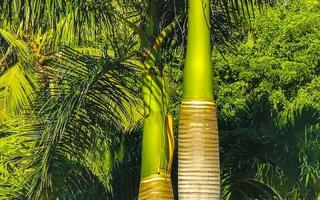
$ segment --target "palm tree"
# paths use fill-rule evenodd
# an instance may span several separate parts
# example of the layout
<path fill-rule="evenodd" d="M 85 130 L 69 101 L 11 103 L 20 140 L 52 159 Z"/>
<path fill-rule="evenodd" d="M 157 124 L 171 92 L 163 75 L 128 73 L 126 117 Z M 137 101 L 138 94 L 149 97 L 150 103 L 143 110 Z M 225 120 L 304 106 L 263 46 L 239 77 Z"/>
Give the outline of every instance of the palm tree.
<path fill-rule="evenodd" d="M 99 116 L 93 118 L 87 110 L 82 122 L 75 119 L 79 117 L 79 112 L 87 106 L 94 108 L 96 113 L 100 110 L 101 118 L 110 116 L 110 120 L 115 123 L 121 121 L 116 116 L 120 114 L 126 116 L 126 107 L 121 104 L 129 99 L 120 96 L 128 93 L 124 91 L 126 87 L 114 73 L 111 83 L 121 86 L 109 89 L 121 97 L 117 101 L 111 94 L 106 97 L 104 93 L 97 93 L 100 97 L 94 95 L 90 90 L 96 90 L 97 84 L 102 91 L 114 86 L 107 84 L 109 71 L 103 70 L 103 63 L 91 70 L 93 61 L 99 63 L 100 59 L 108 61 L 107 64 L 112 66 L 116 65 L 121 66 L 123 62 L 127 64 L 131 61 L 143 71 L 143 87 L 145 111 L 142 163 L 142 172 L 141 191 L 148 190 L 150 177 L 159 187 L 152 190 L 156 191 L 164 186 L 168 192 L 169 196 L 173 198 L 170 174 L 173 146 L 171 118 L 166 116 L 164 86 L 160 62 L 160 47 L 164 39 L 173 28 L 175 23 L 160 22 L 160 16 L 158 12 L 158 8 L 166 9 L 167 3 L 163 4 L 158 1 L 149 1 L 145 10 L 146 16 L 132 14 L 132 8 L 138 10 L 142 8 L 137 2 L 127 9 L 121 6 L 121 2 L 100 2 L 99 6 L 93 1 L 72 2 L 58 1 L 7 1 L 1 4 L 3 18 L 12 20 L 5 20 L 2 25 L 8 30 L 13 30 L 21 24 L 20 29 L 17 30 L 25 41 L 39 41 L 30 44 L 35 54 L 37 63 L 45 75 L 45 81 L 49 85 L 42 88 L 50 90 L 46 94 L 46 100 L 39 100 L 45 103 L 38 113 L 47 117 L 43 120 L 51 124 L 42 129 L 37 145 L 38 152 L 32 164 L 35 170 L 32 176 L 31 185 L 29 196 L 33 198 L 52 198 L 51 195 L 55 195 L 52 185 L 61 184 L 61 180 L 50 178 L 58 170 L 63 171 L 64 166 L 69 170 L 73 165 L 68 165 L 72 154 L 72 160 L 84 161 L 75 149 L 82 150 L 67 138 L 75 138 L 74 132 L 79 134 L 76 138 L 81 137 L 89 139 L 85 134 L 89 130 L 97 132 L 92 137 L 102 137 L 101 129 L 107 126 L 104 122 L 101 128 L 91 128 L 89 121 L 94 119 L 93 125 Z M 109 52 L 102 52 L 96 49 L 94 54 L 90 51 L 89 60 L 82 53 L 89 52 L 88 48 L 77 47 L 84 41 L 95 41 L 95 38 L 87 37 L 99 35 L 110 37 L 116 33 L 114 21 L 110 22 L 114 18 L 127 25 L 140 37 L 140 43 L 143 53 L 134 61 L 129 53 L 123 54 L 127 48 L 123 48 L 119 56 L 119 43 L 112 46 L 112 53 L 122 62 L 110 62 L 110 57 L 105 56 Z M 87 141 L 79 138 L 85 149 L 89 149 L 88 146 L 94 144 L 92 139 Z M 60 186 L 55 189 L 64 188 L 64 194 L 71 194 L 72 188 Z M 143 22 L 142 29 L 129 20 L 136 22 L 137 18 Z M 76 50 L 59 48 L 62 45 L 73 46 Z M 46 55 L 43 50 L 49 50 L 58 53 Z M 114 113 L 110 113 L 110 108 L 118 107 Z M 63 146 L 68 141 L 68 153 Z M 93 74 L 85 74 L 88 70 L 94 72 Z M 117 35 L 112 40 L 116 40 L 121 36 Z M 84 128 L 81 123 L 89 126 Z M 75 151 L 71 154 L 70 147 Z M 165 26 L 161 32 L 160 26 Z M 129 17 L 122 17 L 128 13 Z M 93 55 L 96 59 L 90 59 Z M 82 92 L 79 90 L 88 88 Z M 131 58 L 126 60 L 120 58 Z M 126 77 L 126 82 L 130 79 Z M 146 195 L 141 192 L 142 196 Z"/>
<path fill-rule="evenodd" d="M 31 182 L 30 198 L 54 198 L 58 189 L 63 189 L 63 194 L 71 198 L 75 197 L 72 191 L 82 184 L 77 184 L 65 187 L 68 182 L 61 179 L 56 179 L 57 172 L 61 171 L 69 179 L 81 179 L 78 183 L 83 183 L 87 177 L 92 176 L 92 169 L 84 164 L 87 160 L 80 152 L 84 150 L 89 151 L 96 145 L 98 138 L 105 138 L 104 130 L 122 126 L 118 123 L 124 119 L 116 116 L 128 116 L 126 100 L 131 102 L 128 95 L 131 91 L 128 86 L 134 85 L 127 70 L 116 73 L 115 66 L 123 67 L 138 66 L 143 75 L 144 126 L 143 131 L 142 164 L 140 190 L 140 199 L 160 198 L 173 199 L 170 175 L 173 148 L 172 123 L 166 107 L 166 97 L 165 86 L 160 55 L 160 48 L 174 27 L 177 20 L 174 12 L 184 9 L 183 1 L 161 1 L 157 0 L 141 1 L 66 1 L 62 0 L 52 1 L 43 0 L 29 1 L 13 1 L 7 0 L 0 3 L 1 17 L 8 20 L 3 20 L 1 26 L 8 30 L 30 46 L 36 60 L 31 62 L 37 63 L 50 84 L 43 87 L 50 91 L 45 94 L 45 101 L 38 96 L 37 100 L 43 103 L 39 112 L 39 116 L 44 116 L 43 122 L 38 130 L 36 147 L 37 153 L 32 165 L 35 169 Z M 102 51 L 97 48 L 83 48 L 83 44 L 97 42 L 97 34 L 104 38 L 110 38 L 112 56 L 108 55 L 111 50 Z M 130 49 L 135 49 L 137 40 L 140 44 L 142 53 L 132 56 Z M 124 34 L 118 34 L 118 29 L 123 30 L 123 24 L 132 29 Z M 61 45 L 69 45 L 75 49 L 67 48 L 60 49 Z M 175 11 L 173 4 L 179 5 Z M 122 23 L 115 23 L 116 18 Z M 209 3 L 204 9 L 208 11 Z M 209 47 L 205 53 L 211 52 Z M 52 50 L 54 54 L 47 55 Z M 119 40 L 124 36 L 125 40 Z M 210 42 L 207 37 L 206 42 Z"/>
<path fill-rule="evenodd" d="M 108 4 L 100 6 L 94 6 L 93 2 L 82 1 L 81 6 L 72 1 L 45 1 L 41 0 L 31 1 L 19 1 L 5 0 L 0 3 L 1 12 L 0 33 L 1 54 L 0 65 L 1 74 L 0 81 L 0 87 L 5 89 L 1 91 L 1 108 L 2 118 L 16 113 L 21 113 L 30 103 L 33 99 L 38 86 L 36 78 L 40 78 L 44 79 L 45 67 L 43 63 L 49 55 L 63 45 L 75 45 L 79 44 L 81 40 L 92 40 L 94 35 L 105 33 L 106 27 L 112 20 L 109 12 L 101 12 L 107 10 L 111 10 Z M 16 85 L 12 83 L 21 83 Z"/>
<path fill-rule="evenodd" d="M 219 25 L 211 24 L 210 10 L 211 6 L 209 0 L 189 0 L 188 20 L 187 52 L 185 61 L 184 76 L 183 95 L 181 105 L 178 142 L 178 181 L 179 199 L 220 199 L 220 175 L 219 152 L 219 138 L 216 111 L 216 107 L 213 96 L 213 88 L 211 56 L 211 46 L 210 33 L 212 33 L 212 27 L 219 28 Z M 237 19 L 238 10 L 251 15 L 252 10 L 247 7 L 253 2 L 243 1 L 225 1 L 221 3 L 220 1 L 212 3 L 212 5 L 220 8 L 227 18 L 230 23 L 230 15 Z M 259 5 L 265 2 L 258 2 Z M 214 39 L 217 37 L 213 34 Z M 242 5 L 240 9 L 239 3 Z"/>
<path fill-rule="evenodd" d="M 173 194 L 171 178 L 171 168 L 173 156 L 173 149 L 174 147 L 172 127 L 172 120 L 166 108 L 166 97 L 165 84 L 163 74 L 161 67 L 160 52 L 160 48 L 164 40 L 175 26 L 176 21 L 170 22 L 162 31 L 160 28 L 160 12 L 166 4 L 156 0 L 149 0 L 146 13 L 146 19 L 143 25 L 143 29 L 136 27 L 135 30 L 140 30 L 140 42 L 144 52 L 141 65 L 143 72 L 143 92 L 144 114 L 143 127 L 142 150 L 141 177 L 139 195 L 139 199 L 173 199 Z"/>
<path fill-rule="evenodd" d="M 181 105 L 181 110 L 179 126 L 179 154 L 178 152 L 179 163 L 178 172 L 179 176 L 178 180 L 179 184 L 179 199 L 220 199 L 220 177 L 219 154 L 219 145 L 218 130 L 215 104 L 213 98 L 212 75 L 210 37 L 210 9 L 209 0 L 189 0 L 188 37 L 188 42 L 184 73 L 183 99 Z"/>
<path fill-rule="evenodd" d="M 10 136 L 14 142 L 20 137 L 23 143 L 21 150 L 24 154 L 14 157 L 10 160 L 10 164 L 22 167 L 15 171 L 23 170 L 26 166 L 24 182 L 19 182 L 19 194 L 9 194 L 15 198 L 23 192 L 23 198 L 38 199 L 44 198 L 49 199 L 59 198 L 80 199 L 81 195 L 86 199 L 104 198 L 107 181 L 96 172 L 93 161 L 90 161 L 90 155 L 101 148 L 109 145 L 107 141 L 112 139 L 111 133 L 124 132 L 117 130 L 126 128 L 123 122 L 131 118 L 132 95 L 136 92 L 132 90 L 134 75 L 132 67 L 122 64 L 124 56 L 120 55 L 126 48 L 121 52 L 113 46 L 113 40 L 110 47 L 104 50 L 100 43 L 98 48 L 83 48 L 84 42 L 91 42 L 97 45 L 97 40 L 103 40 L 112 34 L 110 21 L 114 18 L 108 15 L 112 10 L 108 0 L 98 6 L 92 1 L 12 1 L 8 0 L 0 3 L 1 26 L 0 33 L 1 50 L 0 105 L 1 117 L 5 116 L 5 128 L 14 120 L 19 119 L 15 114 L 25 113 L 27 120 L 19 121 L 23 126 L 8 127 L 3 134 L 4 141 L 10 141 L 4 136 Z M 118 48 L 122 45 L 130 46 L 132 35 L 127 35 L 122 42 L 117 42 Z M 100 190 L 95 197 L 86 197 L 95 190 Z M 103 160 L 107 173 L 109 159 Z M 36 107 L 36 114 L 30 113 L 30 109 Z M 26 123 L 35 126 L 31 129 L 25 127 Z M 60 48 L 66 44 L 74 48 Z M 38 88 L 42 90 L 40 94 L 36 92 Z M 26 106 L 25 112 L 20 111 Z M 79 189 L 83 193 L 76 193 Z"/>
<path fill-rule="evenodd" d="M 135 105 L 131 96 L 135 92 L 132 87 L 135 77 L 134 73 L 129 72 L 133 70 L 127 66 L 122 66 L 121 61 L 108 57 L 100 56 L 102 57 L 93 56 L 70 49 L 64 49 L 57 55 L 48 62 L 54 71 L 55 83 L 53 88 L 54 94 L 49 93 L 45 91 L 39 100 L 43 102 L 39 108 L 38 117 L 44 121 L 35 129 L 41 132 L 37 141 L 34 158 L 32 164 L 34 169 L 31 177 L 31 187 L 28 195 L 33 199 L 46 198 L 53 199 L 62 195 L 66 196 L 67 199 L 77 199 L 75 195 L 81 195 L 74 193 L 78 190 L 82 191 L 84 196 L 90 194 L 86 188 L 91 187 L 102 188 L 103 193 L 93 193 L 99 195 L 91 198 L 103 199 L 106 188 L 100 184 L 106 185 L 106 181 L 103 174 L 98 175 L 93 162 L 90 157 L 95 151 L 108 147 L 108 140 L 112 140 L 112 133 L 116 133 L 126 129 L 123 123 L 124 119 L 130 119 L 130 112 L 127 107 Z M 101 162 L 107 169 L 109 160 L 107 155 Z M 104 172 L 108 172 L 106 168 Z"/>

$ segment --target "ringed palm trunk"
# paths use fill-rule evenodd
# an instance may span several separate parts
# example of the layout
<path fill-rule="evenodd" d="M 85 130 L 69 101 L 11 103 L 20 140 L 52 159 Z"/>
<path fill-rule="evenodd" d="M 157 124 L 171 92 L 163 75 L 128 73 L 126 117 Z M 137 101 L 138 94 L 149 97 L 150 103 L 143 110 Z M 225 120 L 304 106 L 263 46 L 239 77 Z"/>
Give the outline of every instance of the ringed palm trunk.
<path fill-rule="evenodd" d="M 179 199 L 194 199 L 198 200 L 205 199 L 217 200 L 220 199 L 220 179 L 219 150 L 218 129 L 217 125 L 216 108 L 213 97 L 211 56 L 209 19 L 210 11 L 209 0 L 189 0 L 189 8 L 187 50 L 186 60 L 184 72 L 184 82 L 179 125 L 178 148 L 178 183 Z"/>

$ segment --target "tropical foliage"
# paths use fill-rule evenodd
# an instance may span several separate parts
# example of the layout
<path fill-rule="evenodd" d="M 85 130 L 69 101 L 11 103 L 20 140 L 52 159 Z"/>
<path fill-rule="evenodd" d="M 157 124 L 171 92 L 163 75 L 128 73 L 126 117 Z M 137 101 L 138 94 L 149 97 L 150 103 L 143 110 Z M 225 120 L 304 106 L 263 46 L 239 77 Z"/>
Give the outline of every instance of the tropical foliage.
<path fill-rule="evenodd" d="M 148 44 L 167 27 L 173 28 L 157 51 L 158 62 L 153 72 L 164 79 L 165 103 L 167 113 L 173 113 L 174 131 L 176 135 L 182 91 L 183 68 L 186 46 L 186 6 L 184 1 L 162 1 L 158 5 L 159 11 L 155 21 L 146 25 L 150 16 L 148 1 L 132 0 L 67 1 L 63 0 L 2 0 L 0 4 L 0 199 L 137 199 L 141 172 L 143 113 L 142 73 L 147 72 L 143 66 L 146 53 L 154 43 Z M 221 178 L 221 199 L 319 199 L 320 149 L 319 141 L 320 99 L 320 3 L 316 0 L 287 0 L 268 6 L 261 6 L 259 1 L 252 5 L 246 1 L 211 1 L 211 36 L 214 89 L 214 97 L 217 105 L 220 140 Z M 173 191 L 177 195 L 177 152 L 175 152 L 172 169 Z"/>
<path fill-rule="evenodd" d="M 319 4 L 314 1 L 302 1 L 300 2 L 289 2 L 285 5 L 280 5 L 262 16 L 257 16 L 253 23 L 253 29 L 249 30 L 244 39 L 236 48 L 235 52 L 224 54 L 215 53 L 213 58 L 215 65 L 215 82 L 218 87 L 216 93 L 219 110 L 219 125 L 222 132 L 222 152 L 221 156 L 225 183 L 231 185 L 224 189 L 224 196 L 233 199 L 241 198 L 310 199 L 319 199 L 318 175 L 319 171 L 319 146 L 318 142 L 319 124 L 319 49 L 320 29 L 318 25 L 320 21 Z"/>

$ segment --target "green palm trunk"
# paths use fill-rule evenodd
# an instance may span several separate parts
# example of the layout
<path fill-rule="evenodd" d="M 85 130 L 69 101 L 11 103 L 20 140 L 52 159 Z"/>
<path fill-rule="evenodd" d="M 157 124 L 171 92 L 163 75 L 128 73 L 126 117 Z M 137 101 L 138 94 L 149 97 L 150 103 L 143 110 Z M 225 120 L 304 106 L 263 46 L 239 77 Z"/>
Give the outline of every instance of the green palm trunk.
<path fill-rule="evenodd" d="M 173 194 L 171 181 L 170 177 L 169 162 L 170 157 L 169 152 L 169 143 L 167 131 L 167 126 L 165 122 L 166 115 L 165 115 L 163 87 L 163 82 L 161 76 L 146 73 L 143 80 L 144 86 L 143 85 L 144 101 L 144 123 L 143 130 L 142 153 L 141 179 L 139 197 L 140 200 L 147 199 L 173 199 Z"/>
<path fill-rule="evenodd" d="M 145 60 L 144 65 L 145 71 L 143 75 L 143 89 L 144 111 L 143 137 L 142 144 L 142 154 L 141 177 L 139 195 L 139 200 L 159 199 L 168 200 L 173 199 L 173 193 L 170 172 L 172 152 L 172 140 L 173 136 L 170 132 L 170 128 L 167 122 L 165 100 L 164 81 L 160 71 L 159 70 L 159 51 L 155 47 L 159 41 L 157 36 L 159 29 L 157 7 L 157 0 L 151 0 L 145 30 L 147 40 L 142 42 L 143 48 L 148 49 L 145 53 Z"/>
<path fill-rule="evenodd" d="M 178 181 L 179 199 L 211 199 L 216 200 L 220 199 L 220 178 L 219 155 L 219 145 L 215 103 L 213 97 L 211 56 L 210 39 L 210 11 L 209 0 L 189 0 L 189 7 L 187 51 L 184 73 L 183 100 L 182 99 L 179 127 L 178 157 Z"/>

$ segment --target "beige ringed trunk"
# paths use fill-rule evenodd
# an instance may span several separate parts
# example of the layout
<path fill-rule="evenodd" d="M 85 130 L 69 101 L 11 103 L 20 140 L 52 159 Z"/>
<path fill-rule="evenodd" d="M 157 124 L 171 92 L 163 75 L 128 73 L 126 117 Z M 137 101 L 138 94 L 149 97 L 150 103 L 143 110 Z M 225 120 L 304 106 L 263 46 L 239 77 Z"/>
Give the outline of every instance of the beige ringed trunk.
<path fill-rule="evenodd" d="M 182 101 L 181 109 L 180 113 L 178 147 L 178 177 L 179 185 L 178 183 L 179 199 L 182 200 L 201 200 L 205 199 L 216 200 L 220 200 L 220 176 L 219 153 L 219 147 L 218 130 L 216 112 L 216 107 L 214 101 Z"/>
<path fill-rule="evenodd" d="M 170 177 L 167 173 L 158 173 L 160 174 L 155 174 L 142 179 L 140 183 L 140 185 L 139 200 L 169 200 L 174 199 L 173 194 L 172 185 Z"/>

